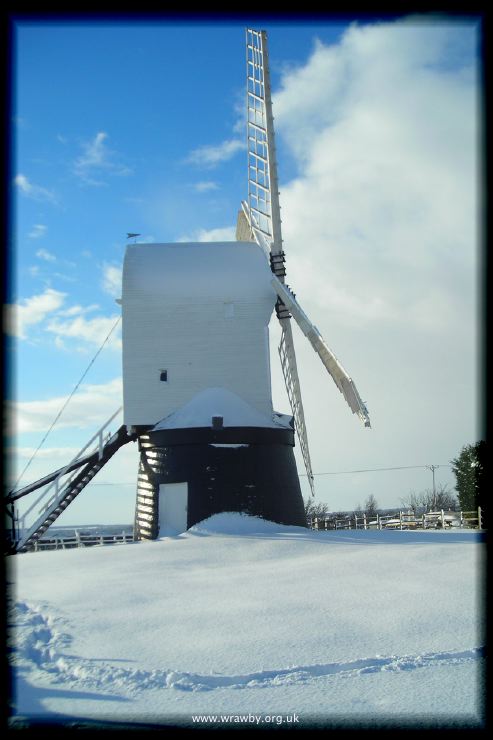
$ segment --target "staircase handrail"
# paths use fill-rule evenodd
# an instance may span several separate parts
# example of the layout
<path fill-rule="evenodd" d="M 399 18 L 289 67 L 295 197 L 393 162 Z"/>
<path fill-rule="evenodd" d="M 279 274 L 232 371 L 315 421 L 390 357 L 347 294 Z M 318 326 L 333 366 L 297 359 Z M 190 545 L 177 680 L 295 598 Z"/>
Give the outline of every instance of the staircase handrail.
<path fill-rule="evenodd" d="M 73 463 L 77 461 L 94 441 L 98 437 L 99 457 L 102 458 L 104 444 L 102 435 L 104 430 L 122 410 L 122 406 L 120 406 L 97 432 L 91 438 L 86 444 L 62 470 L 59 474 L 27 510 L 20 519 L 21 530 L 25 530 L 25 521 L 27 516 L 33 509 L 48 493 L 55 486 L 55 493 L 43 508 L 40 509 L 39 513 L 50 506 L 54 498 L 58 496 L 59 482 Z M 68 484 L 77 471 L 77 468 L 66 481 Z"/>

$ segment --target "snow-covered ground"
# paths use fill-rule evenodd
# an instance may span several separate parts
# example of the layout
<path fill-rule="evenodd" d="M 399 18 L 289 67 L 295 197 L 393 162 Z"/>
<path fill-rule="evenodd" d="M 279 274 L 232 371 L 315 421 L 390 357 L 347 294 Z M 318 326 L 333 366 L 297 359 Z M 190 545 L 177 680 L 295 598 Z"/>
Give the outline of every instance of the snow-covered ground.
<path fill-rule="evenodd" d="M 238 514 L 220 514 L 179 536 L 132 544 L 30 553 L 9 557 L 9 579 L 14 582 L 12 616 L 14 715 L 63 722 L 70 718 L 190 725 L 238 724 L 240 715 L 248 725 L 361 725 L 479 726 L 483 720 L 483 606 L 482 602 L 483 534 L 472 531 L 364 531 L 314 532 L 302 528 L 283 526 Z"/>

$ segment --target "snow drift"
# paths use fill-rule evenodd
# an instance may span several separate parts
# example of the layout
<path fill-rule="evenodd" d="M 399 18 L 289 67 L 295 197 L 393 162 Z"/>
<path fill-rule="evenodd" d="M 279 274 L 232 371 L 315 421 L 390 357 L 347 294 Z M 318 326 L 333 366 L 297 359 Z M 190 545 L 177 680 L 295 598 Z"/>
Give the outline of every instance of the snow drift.
<path fill-rule="evenodd" d="M 223 717 L 258 715 L 263 725 L 273 716 L 298 716 L 300 724 L 322 723 L 325 727 L 414 723 L 435 726 L 479 726 L 482 715 L 482 616 L 479 598 L 483 547 L 481 533 L 428 531 L 364 531 L 320 532 L 284 526 L 232 512 L 211 517 L 180 536 L 111 547 L 29 553 L 11 557 L 13 648 L 15 716 L 66 721 L 71 718 L 188 725 L 199 722 L 221 727 L 230 720 Z"/>

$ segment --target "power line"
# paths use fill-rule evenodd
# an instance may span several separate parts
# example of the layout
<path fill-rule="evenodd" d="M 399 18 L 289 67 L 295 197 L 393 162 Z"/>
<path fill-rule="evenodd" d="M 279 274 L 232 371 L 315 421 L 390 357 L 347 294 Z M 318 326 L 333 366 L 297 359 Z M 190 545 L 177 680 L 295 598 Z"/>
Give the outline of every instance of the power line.
<path fill-rule="evenodd" d="M 17 480 L 12 490 L 16 490 L 21 480 L 43 444 L 59 419 L 68 404 L 97 358 L 113 332 L 121 318 L 121 316 L 119 316 L 111 328 L 103 342 L 95 354 L 84 372 L 74 388 L 66 400 L 46 433 L 24 468 Z"/>
<path fill-rule="evenodd" d="M 371 469 L 365 469 L 345 471 L 334 471 L 319 473 L 313 473 L 314 476 L 333 475 L 360 473 L 372 472 L 387 471 L 409 469 L 430 469 L 431 465 L 416 465 L 414 466 L 407 466 L 391 467 Z M 449 464 L 433 465 L 432 467 L 436 468 L 443 467 L 453 467 Z M 306 474 L 298 474 L 302 477 L 306 477 Z"/>
<path fill-rule="evenodd" d="M 449 464 L 441 464 L 439 465 L 422 465 L 406 466 L 390 467 L 371 469 L 365 469 L 345 471 L 334 471 L 319 473 L 313 473 L 314 476 L 350 474 L 372 472 L 389 471 L 411 469 L 426 469 L 444 467 L 453 467 Z M 129 482 L 102 482 L 98 483 L 92 482 L 87 484 L 87 487 L 93 486 L 124 486 L 135 485 L 135 481 Z M 300 473 L 298 477 L 307 477 L 307 474 Z"/>
<path fill-rule="evenodd" d="M 350 474 L 357 473 L 373 472 L 388 471 L 410 469 L 426 469 L 444 467 L 453 467 L 449 464 L 442 464 L 438 465 L 420 465 L 408 466 L 390 467 L 371 469 L 365 469 L 346 471 L 335 471 L 320 473 L 313 473 L 314 476 Z M 89 483 L 88 486 L 102 486 L 135 485 L 135 482 L 116 482 L 94 483 Z M 307 477 L 307 473 L 303 474 L 299 474 L 299 477 Z"/>

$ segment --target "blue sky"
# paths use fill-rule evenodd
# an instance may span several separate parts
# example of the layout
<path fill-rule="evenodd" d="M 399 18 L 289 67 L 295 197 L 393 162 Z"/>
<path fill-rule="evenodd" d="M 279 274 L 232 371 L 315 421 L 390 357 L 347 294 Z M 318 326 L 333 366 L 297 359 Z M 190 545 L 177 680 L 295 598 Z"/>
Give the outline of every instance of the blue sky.
<path fill-rule="evenodd" d="M 104 309 L 116 312 L 108 295 L 93 295 L 102 264 L 120 264 L 128 231 L 140 231 L 148 240 L 175 241 L 192 230 L 231 226 L 240 200 L 245 197 L 245 161 L 240 150 L 222 166 L 200 165 L 188 160 L 193 150 L 228 141 L 243 143 L 244 73 L 244 30 L 242 26 L 170 25 L 147 26 L 66 24 L 19 24 L 16 35 L 15 136 L 15 172 L 26 178 L 28 193 L 18 187 L 16 245 L 19 296 L 29 295 L 44 284 L 63 292 L 76 288 L 79 302 L 100 303 Z M 292 52 L 302 48 L 307 56 L 317 34 L 330 39 L 338 34 L 338 29 L 308 28 L 296 32 L 287 28 Z M 273 78 L 296 57 L 276 58 L 273 43 L 272 66 Z M 32 362 L 19 363 L 18 381 L 34 381 Z M 49 393 L 61 388 L 58 376 L 50 376 L 44 389 Z"/>
<path fill-rule="evenodd" d="M 372 417 L 373 430 L 361 430 L 303 336 L 295 336 L 314 472 L 447 463 L 479 435 L 477 277 L 479 250 L 476 219 L 478 198 L 478 20 L 423 17 L 373 22 L 367 18 L 351 23 L 251 23 L 268 31 L 288 280 L 304 308 L 354 379 Z M 117 318 L 120 271 L 128 232 L 139 232 L 144 242 L 233 238 L 236 213 L 247 191 L 244 119 L 245 83 L 245 23 L 84 23 L 80 20 L 64 23 L 18 22 L 14 27 L 13 106 L 13 196 L 15 269 L 10 298 L 14 408 L 20 434 L 9 443 L 19 474 Z M 121 364 L 118 327 L 20 483 L 24 484 L 67 462 L 119 405 Z M 136 455 L 128 445 L 64 515 L 64 523 L 129 522 L 133 516 Z M 432 486 L 429 469 L 317 477 L 317 495 L 336 509 L 350 509 L 373 492 L 381 506 L 399 505 L 401 496 Z M 289 410 L 278 367 L 273 369 L 275 408 Z M 455 483 L 445 466 L 436 470 L 437 483 Z M 277 362 L 277 326 L 272 327 L 273 364 Z"/>

